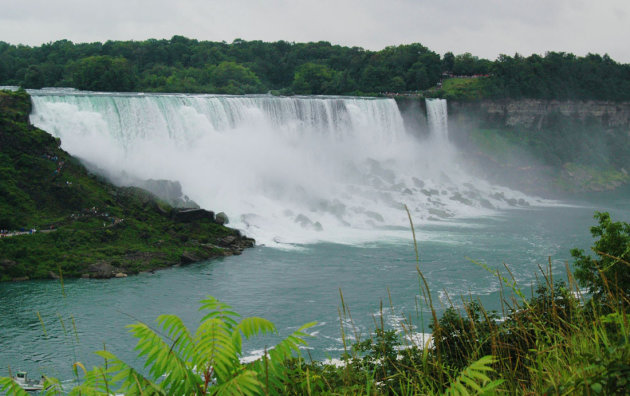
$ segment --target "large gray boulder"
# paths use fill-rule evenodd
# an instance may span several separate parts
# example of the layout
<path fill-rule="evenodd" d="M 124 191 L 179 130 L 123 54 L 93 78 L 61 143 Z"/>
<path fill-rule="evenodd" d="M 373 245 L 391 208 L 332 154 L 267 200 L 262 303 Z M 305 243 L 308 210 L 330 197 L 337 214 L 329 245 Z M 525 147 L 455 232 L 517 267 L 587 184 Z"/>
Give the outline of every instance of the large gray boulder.
<path fill-rule="evenodd" d="M 107 278 L 111 278 L 115 272 L 118 272 L 110 263 L 106 262 L 96 262 L 98 263 L 91 264 L 88 268 L 88 272 L 91 278 L 103 279 Z"/>
<path fill-rule="evenodd" d="M 215 221 L 217 224 L 224 225 L 229 224 L 229 219 L 227 215 L 223 212 L 220 212 L 216 214 Z"/>
<path fill-rule="evenodd" d="M 215 217 L 214 212 L 203 209 L 184 209 L 182 210 L 175 211 L 173 216 L 175 221 L 182 222 L 192 222 L 204 219 L 208 219 L 214 221 Z"/>

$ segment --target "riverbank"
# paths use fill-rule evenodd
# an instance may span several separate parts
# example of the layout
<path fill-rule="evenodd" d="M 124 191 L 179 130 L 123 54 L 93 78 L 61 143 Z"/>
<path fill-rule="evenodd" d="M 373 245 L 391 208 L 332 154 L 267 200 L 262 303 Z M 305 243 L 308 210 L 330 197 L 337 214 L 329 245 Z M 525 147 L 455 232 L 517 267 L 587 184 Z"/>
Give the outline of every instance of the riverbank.
<path fill-rule="evenodd" d="M 174 208 L 147 191 L 132 187 L 117 187 L 87 171 L 79 161 L 60 148 L 61 141 L 29 124 L 28 118 L 31 108 L 30 96 L 24 91 L 12 92 L 0 91 L 0 210 L 0 229 L 9 230 L 8 237 L 0 239 L 0 280 L 5 281 L 64 277 L 107 278 L 189 263 L 241 253 L 243 249 L 254 245 L 254 240 L 241 235 L 239 231 L 224 226 L 225 218 L 217 219 L 213 212 L 197 209 Z M 21 229 L 36 231 L 22 234 Z M 52 229 L 56 232 L 37 232 Z"/>

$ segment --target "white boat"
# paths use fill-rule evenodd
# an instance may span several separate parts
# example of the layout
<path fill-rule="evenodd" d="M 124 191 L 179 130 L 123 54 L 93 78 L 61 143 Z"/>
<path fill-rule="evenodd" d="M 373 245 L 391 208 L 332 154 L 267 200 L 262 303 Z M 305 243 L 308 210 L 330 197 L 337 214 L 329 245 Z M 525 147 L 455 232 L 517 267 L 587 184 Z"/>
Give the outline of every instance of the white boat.
<path fill-rule="evenodd" d="M 30 392 L 33 391 L 39 391 L 44 389 L 44 376 L 39 381 L 33 380 L 27 378 L 27 373 L 23 371 L 18 371 L 13 378 L 16 383 L 26 391 Z"/>

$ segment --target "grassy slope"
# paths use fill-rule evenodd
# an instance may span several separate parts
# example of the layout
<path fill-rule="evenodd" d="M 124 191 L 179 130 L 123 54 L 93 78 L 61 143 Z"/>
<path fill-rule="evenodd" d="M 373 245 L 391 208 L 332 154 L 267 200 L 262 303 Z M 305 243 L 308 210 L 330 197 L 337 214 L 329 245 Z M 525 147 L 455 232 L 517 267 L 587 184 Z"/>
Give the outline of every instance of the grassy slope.
<path fill-rule="evenodd" d="M 469 78 L 450 78 L 443 81 L 441 89 L 441 96 L 446 99 L 467 100 L 477 100 L 482 99 L 488 96 L 488 90 L 486 82 L 488 78 L 482 77 L 473 77 Z"/>
<path fill-rule="evenodd" d="M 134 188 L 118 188 L 91 174 L 74 158 L 60 148 L 60 142 L 47 133 L 29 125 L 30 99 L 25 92 L 0 92 L 0 229 L 18 230 L 22 228 L 44 230 L 53 227 L 56 231 L 0 239 L 0 281 L 23 277 L 38 278 L 51 277 L 61 271 L 64 276 L 80 276 L 88 272 L 93 276 L 107 276 L 117 272 L 130 273 L 173 265 L 181 262 L 184 253 L 194 260 L 230 254 L 230 250 L 218 247 L 224 237 L 234 235 L 247 246 L 250 242 L 240 238 L 237 232 L 205 219 L 192 222 L 173 222 L 173 209 L 142 190 Z"/>

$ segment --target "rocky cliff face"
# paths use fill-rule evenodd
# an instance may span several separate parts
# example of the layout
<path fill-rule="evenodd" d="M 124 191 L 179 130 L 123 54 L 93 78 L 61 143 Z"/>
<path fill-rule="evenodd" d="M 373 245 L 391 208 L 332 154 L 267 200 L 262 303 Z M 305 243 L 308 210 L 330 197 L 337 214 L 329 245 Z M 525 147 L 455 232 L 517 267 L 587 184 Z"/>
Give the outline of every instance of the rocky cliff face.
<path fill-rule="evenodd" d="M 519 100 L 488 100 L 468 102 L 449 101 L 449 116 L 459 119 L 466 118 L 473 115 L 480 121 L 495 123 L 508 127 L 520 127 L 529 129 L 542 130 L 550 117 L 557 116 L 565 117 L 584 122 L 595 122 L 606 128 L 620 128 L 630 130 L 630 102 L 586 101 L 569 101 L 526 99 Z"/>
<path fill-rule="evenodd" d="M 531 99 L 509 100 L 448 101 L 449 123 L 449 136 L 452 142 L 461 147 L 462 156 L 485 177 L 495 182 L 537 193 L 549 191 L 597 191 L 613 189 L 630 181 L 627 164 L 630 157 L 630 102 L 537 100 Z"/>

